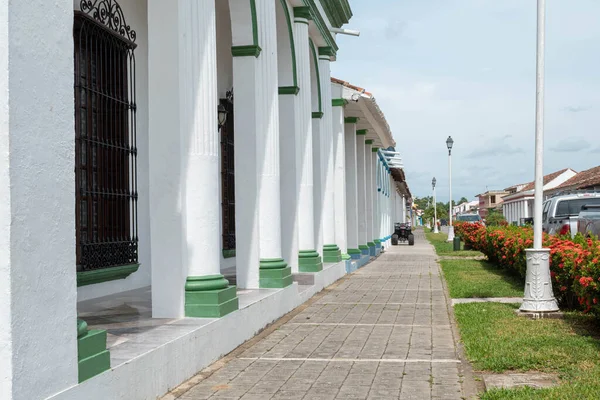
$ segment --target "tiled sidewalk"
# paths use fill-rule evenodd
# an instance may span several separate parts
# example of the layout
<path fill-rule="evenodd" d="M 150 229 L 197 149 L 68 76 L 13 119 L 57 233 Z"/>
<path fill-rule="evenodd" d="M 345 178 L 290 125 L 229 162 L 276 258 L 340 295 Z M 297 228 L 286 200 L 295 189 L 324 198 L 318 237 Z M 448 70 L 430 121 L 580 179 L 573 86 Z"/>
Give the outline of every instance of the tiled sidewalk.
<path fill-rule="evenodd" d="M 212 399 L 308 399 L 460 399 L 463 395 L 457 355 L 439 268 L 432 248 L 421 233 L 417 233 L 415 246 L 402 245 L 393 247 L 373 262 L 329 288 L 307 307 L 275 330 L 242 352 L 238 352 L 219 369 L 204 379 L 195 379 L 198 383 L 178 397 L 183 400 Z"/>

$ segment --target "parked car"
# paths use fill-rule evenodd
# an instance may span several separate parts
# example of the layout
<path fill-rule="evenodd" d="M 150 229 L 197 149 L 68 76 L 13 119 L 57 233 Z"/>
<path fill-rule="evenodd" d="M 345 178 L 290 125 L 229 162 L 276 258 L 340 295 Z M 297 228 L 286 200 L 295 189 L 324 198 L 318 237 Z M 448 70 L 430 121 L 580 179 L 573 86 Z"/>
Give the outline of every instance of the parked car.
<path fill-rule="evenodd" d="M 577 231 L 587 236 L 593 236 L 600 237 L 600 205 L 593 204 L 591 205 L 584 205 L 578 216 L 578 226 Z"/>
<path fill-rule="evenodd" d="M 597 205 L 600 206 L 600 193 L 592 192 L 577 192 L 566 194 L 559 194 L 547 200 L 543 204 L 543 210 L 542 227 L 543 231 L 552 234 L 564 234 L 569 233 L 574 237 L 578 231 L 578 221 L 580 213 L 584 207 L 589 207 Z"/>
<path fill-rule="evenodd" d="M 462 214 L 457 216 L 456 220 L 459 222 L 475 223 L 482 222 L 482 220 L 479 214 Z"/>

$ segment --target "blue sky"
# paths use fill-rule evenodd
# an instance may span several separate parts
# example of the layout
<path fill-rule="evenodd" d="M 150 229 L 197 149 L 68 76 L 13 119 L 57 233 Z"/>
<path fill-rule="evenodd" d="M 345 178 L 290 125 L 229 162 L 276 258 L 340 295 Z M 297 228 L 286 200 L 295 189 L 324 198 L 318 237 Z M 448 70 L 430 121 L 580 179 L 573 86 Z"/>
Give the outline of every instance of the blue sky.
<path fill-rule="evenodd" d="M 446 137 L 451 134 L 455 141 L 453 153 L 453 198 L 464 196 L 470 199 L 487 189 L 499 189 L 533 180 L 534 166 L 536 3 L 530 0 L 350 0 L 354 15 L 347 28 L 361 30 L 361 37 L 338 35 L 338 61 L 332 65 L 332 75 L 365 88 L 373 93 L 387 118 L 404 161 L 408 182 L 414 196 L 430 195 L 433 175 L 438 180 L 437 195 L 441 202 L 448 200 L 448 179 Z M 600 0 L 549 0 L 547 4 L 545 174 L 567 167 L 580 171 L 600 165 L 600 25 Z"/>

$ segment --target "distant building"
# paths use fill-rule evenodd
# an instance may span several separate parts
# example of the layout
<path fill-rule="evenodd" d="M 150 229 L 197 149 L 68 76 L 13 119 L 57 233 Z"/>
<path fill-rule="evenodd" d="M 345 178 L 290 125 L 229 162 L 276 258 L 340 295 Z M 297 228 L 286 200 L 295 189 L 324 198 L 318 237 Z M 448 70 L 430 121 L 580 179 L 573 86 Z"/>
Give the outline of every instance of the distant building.
<path fill-rule="evenodd" d="M 503 190 L 494 190 L 490 191 L 487 191 L 483 193 L 476 196 L 479 200 L 478 205 L 478 212 L 481 218 L 486 218 L 488 214 L 490 209 L 493 209 L 499 206 L 503 202 L 502 197 L 508 194 L 508 192 Z"/>
<path fill-rule="evenodd" d="M 600 191 L 600 166 L 598 166 L 578 173 L 554 187 L 550 190 L 545 191 L 545 195 L 550 196 L 560 192 L 576 190 L 583 190 Z"/>
<path fill-rule="evenodd" d="M 461 215 L 464 214 L 477 212 L 479 207 L 479 200 L 474 200 L 470 202 L 464 202 L 458 205 L 454 206 L 453 207 L 453 216 Z"/>
<path fill-rule="evenodd" d="M 535 182 L 528 182 L 530 183 L 512 186 L 504 190 L 509 193 L 503 197 L 502 211 L 505 218 L 509 223 L 513 223 L 522 224 L 525 219 L 533 217 L 534 197 L 534 190 Z M 564 184 L 578 175 L 573 169 L 567 168 L 547 175 L 543 177 L 544 189 L 544 194 L 547 196 L 550 191 Z"/>

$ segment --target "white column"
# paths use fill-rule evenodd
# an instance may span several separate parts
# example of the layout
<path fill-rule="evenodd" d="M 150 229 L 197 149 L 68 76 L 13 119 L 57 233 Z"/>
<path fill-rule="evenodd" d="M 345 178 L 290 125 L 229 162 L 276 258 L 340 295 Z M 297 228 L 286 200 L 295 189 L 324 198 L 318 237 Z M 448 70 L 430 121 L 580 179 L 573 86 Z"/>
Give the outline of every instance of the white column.
<path fill-rule="evenodd" d="M 310 64 L 311 58 L 309 45 L 308 24 L 306 8 L 301 7 L 293 9 L 295 14 L 293 31 L 297 57 L 297 76 L 300 89 L 298 96 L 298 128 L 296 142 L 301 173 L 300 184 L 299 203 L 298 207 L 299 211 L 299 269 L 308 271 L 312 270 L 318 270 L 321 262 L 315 240 L 314 215 L 313 151 L 312 126 L 312 102 Z M 310 265 L 306 268 L 302 265 Z"/>
<path fill-rule="evenodd" d="M 269 273 L 274 269 L 280 270 L 288 266 L 282 258 L 281 243 L 280 173 L 279 144 L 279 108 L 278 85 L 276 10 L 276 3 L 271 0 L 256 0 L 256 9 L 259 37 L 259 42 L 263 50 L 258 58 L 257 70 L 256 95 L 257 118 L 256 143 L 258 170 L 258 199 L 259 221 L 260 287 L 286 286 L 291 283 L 291 276 L 287 277 L 285 281 L 274 282 L 272 277 Z"/>
<path fill-rule="evenodd" d="M 348 254 L 355 258 L 359 252 L 358 221 L 358 185 L 356 135 L 356 118 L 346 118 L 344 139 L 345 147 L 346 183 L 346 210 L 347 232 L 347 240 Z"/>
<path fill-rule="evenodd" d="M 281 221 L 282 256 L 291 268 L 293 273 L 298 272 L 298 255 L 299 203 L 300 181 L 301 170 L 296 145 L 296 137 L 299 130 L 299 123 L 297 110 L 299 106 L 298 95 L 285 94 L 279 96 L 280 114 L 280 149 Z"/>
<path fill-rule="evenodd" d="M 323 117 L 322 115 L 320 134 L 322 165 L 322 192 L 323 196 L 322 209 L 322 220 L 323 260 L 326 262 L 337 262 L 341 261 L 341 252 L 336 242 L 335 231 L 335 202 L 334 157 L 332 115 L 332 97 L 330 63 L 330 57 L 334 55 L 332 49 L 328 47 L 322 47 L 318 49 L 319 55 L 319 70 Z"/>
<path fill-rule="evenodd" d="M 373 226 L 374 209 L 373 204 L 373 183 L 374 179 L 373 175 L 374 167 L 372 160 L 373 159 L 372 154 L 372 140 L 367 140 L 365 143 L 365 177 L 366 209 L 366 233 L 367 245 L 372 244 L 374 239 Z"/>
<path fill-rule="evenodd" d="M 68 1 L 54 2 L 50 8 L 46 1 L 12 2 L 0 0 L 0 309 L 0 398 L 8 400 L 45 398 L 77 384 L 76 304 L 75 195 L 74 167 L 75 155 L 73 71 L 73 3 Z"/>
<path fill-rule="evenodd" d="M 220 274 L 219 185 L 220 179 L 216 73 L 216 34 L 215 3 L 209 0 L 181 0 L 174 5 L 167 2 L 152 2 L 149 7 L 149 89 L 150 141 L 156 145 L 150 148 L 151 207 L 154 211 L 151 226 L 152 279 L 154 283 L 152 292 L 153 317 L 206 317 L 207 304 L 197 298 L 198 292 L 207 290 L 220 291 L 219 300 L 207 308 L 220 309 L 223 301 L 229 302 L 226 308 L 231 312 L 238 307 L 235 291 Z M 175 130 L 176 135 L 164 134 Z"/>
<path fill-rule="evenodd" d="M 379 176 L 379 160 L 377 152 L 377 148 L 373 147 L 371 155 L 371 162 L 373 167 L 373 171 L 372 175 L 373 179 L 372 187 L 373 203 L 373 236 L 372 240 L 376 243 L 376 247 L 381 247 L 380 238 L 381 238 L 379 230 L 380 226 L 380 206 L 379 201 L 380 193 L 378 190 L 379 182 L 378 184 Z"/>
<path fill-rule="evenodd" d="M 365 133 L 357 130 L 357 135 L 355 138 L 356 143 L 357 165 L 357 176 L 358 214 L 358 240 L 359 248 L 364 251 L 367 244 L 367 228 L 366 179 L 365 144 Z"/>
<path fill-rule="evenodd" d="M 334 157 L 334 186 L 335 190 L 334 199 L 335 229 L 335 242 L 339 247 L 343 256 L 347 255 L 348 244 L 347 239 L 347 224 L 346 220 L 347 216 L 346 205 L 346 170 L 345 165 L 346 161 L 344 135 L 344 108 L 340 106 L 333 107 L 332 116 L 333 137 Z"/>

